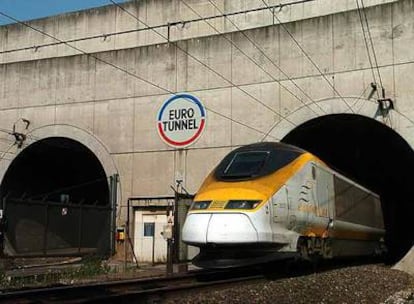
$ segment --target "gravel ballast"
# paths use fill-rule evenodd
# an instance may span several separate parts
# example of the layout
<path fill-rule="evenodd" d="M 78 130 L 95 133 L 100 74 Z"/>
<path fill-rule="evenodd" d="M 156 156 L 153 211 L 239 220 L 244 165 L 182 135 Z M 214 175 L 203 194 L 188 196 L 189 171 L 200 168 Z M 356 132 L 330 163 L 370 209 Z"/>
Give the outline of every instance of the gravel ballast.
<path fill-rule="evenodd" d="M 208 289 L 196 290 L 191 290 L 168 296 L 162 303 L 276 303 L 280 304 L 287 303 L 336 303 L 384 303 L 391 304 L 402 303 L 412 303 L 409 288 L 413 287 L 411 276 L 403 272 L 391 269 L 383 264 L 355 266 L 331 270 L 295 277 L 234 284 L 226 287 L 212 287 Z"/>

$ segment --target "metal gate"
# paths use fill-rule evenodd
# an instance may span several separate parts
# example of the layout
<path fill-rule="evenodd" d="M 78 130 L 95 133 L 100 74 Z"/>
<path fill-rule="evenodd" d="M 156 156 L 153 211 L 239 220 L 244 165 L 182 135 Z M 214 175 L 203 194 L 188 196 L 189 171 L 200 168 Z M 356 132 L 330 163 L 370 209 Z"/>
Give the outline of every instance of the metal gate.
<path fill-rule="evenodd" d="M 3 253 L 8 256 L 64 256 L 94 254 L 104 256 L 110 256 L 114 250 L 114 217 L 116 205 L 116 190 L 117 176 L 111 177 L 110 197 L 106 204 L 85 204 L 81 201 L 74 203 L 66 200 L 64 195 L 59 202 L 45 200 L 31 200 L 23 198 L 3 198 L 1 220 Z"/>

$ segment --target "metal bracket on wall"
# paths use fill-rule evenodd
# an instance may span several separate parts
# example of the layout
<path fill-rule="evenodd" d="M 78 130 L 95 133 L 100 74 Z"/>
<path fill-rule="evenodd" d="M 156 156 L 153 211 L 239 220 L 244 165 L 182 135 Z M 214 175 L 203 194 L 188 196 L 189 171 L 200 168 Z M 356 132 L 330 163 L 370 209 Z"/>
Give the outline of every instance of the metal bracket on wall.
<path fill-rule="evenodd" d="M 22 122 L 24 123 L 24 130 L 28 130 L 28 128 L 31 122 L 27 119 L 23 118 L 19 118 L 13 125 L 13 131 L 10 133 L 9 134 L 14 136 L 15 140 L 14 144 L 17 145 L 18 148 L 22 148 L 23 144 L 27 137 L 26 138 L 26 134 L 19 132 L 16 131 L 16 127 L 17 123 L 21 121 Z"/>
<path fill-rule="evenodd" d="M 383 115 L 381 116 L 385 117 L 389 114 L 390 110 L 393 110 L 394 108 L 394 103 L 392 99 L 390 98 L 382 98 L 384 99 L 379 99 L 377 100 L 378 104 L 378 114 Z"/>

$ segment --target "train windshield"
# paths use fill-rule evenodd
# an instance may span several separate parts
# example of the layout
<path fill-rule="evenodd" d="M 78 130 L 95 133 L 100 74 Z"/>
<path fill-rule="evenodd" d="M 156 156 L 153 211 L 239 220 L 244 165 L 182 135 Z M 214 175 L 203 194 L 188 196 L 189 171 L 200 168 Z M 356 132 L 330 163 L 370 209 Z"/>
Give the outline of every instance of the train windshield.
<path fill-rule="evenodd" d="M 263 167 L 270 153 L 271 152 L 265 151 L 259 151 L 257 152 L 242 152 L 236 153 L 231 161 L 227 167 L 224 171 L 223 177 L 233 177 L 237 178 L 250 177 L 258 174 Z"/>
<path fill-rule="evenodd" d="M 299 148 L 281 143 L 259 143 L 241 147 L 231 152 L 220 162 L 215 171 L 215 176 L 218 180 L 233 181 L 249 180 L 270 174 L 286 166 L 306 151 Z"/>

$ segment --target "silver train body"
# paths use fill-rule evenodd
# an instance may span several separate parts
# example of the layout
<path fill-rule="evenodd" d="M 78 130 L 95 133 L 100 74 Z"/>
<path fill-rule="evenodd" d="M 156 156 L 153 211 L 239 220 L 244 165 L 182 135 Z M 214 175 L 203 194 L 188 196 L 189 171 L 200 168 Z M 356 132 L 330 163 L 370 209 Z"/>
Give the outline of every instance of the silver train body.
<path fill-rule="evenodd" d="M 291 257 L 310 259 L 317 257 L 328 258 L 350 256 L 359 256 L 380 254 L 385 250 L 383 239 L 385 233 L 381 205 L 379 196 L 331 169 L 313 155 L 296 147 L 279 143 L 258 143 L 239 148 L 228 154 L 206 179 L 197 194 L 186 218 L 182 232 L 182 238 L 185 243 L 200 248 L 200 254 L 192 261 L 195 265 L 207 268 L 220 268 L 238 266 Z"/>

